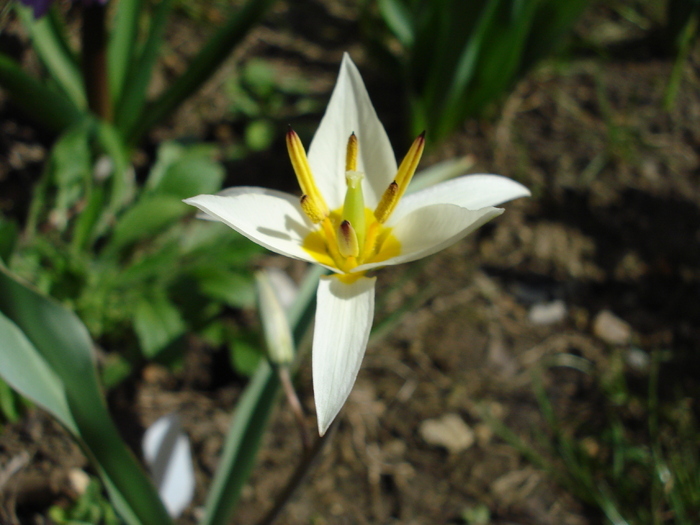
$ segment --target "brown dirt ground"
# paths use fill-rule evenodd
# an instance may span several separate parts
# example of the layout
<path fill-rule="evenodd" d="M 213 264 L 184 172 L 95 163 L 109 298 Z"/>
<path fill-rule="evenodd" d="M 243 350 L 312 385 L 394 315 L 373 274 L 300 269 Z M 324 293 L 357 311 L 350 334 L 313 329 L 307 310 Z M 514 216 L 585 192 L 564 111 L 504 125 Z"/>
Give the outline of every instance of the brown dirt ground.
<path fill-rule="evenodd" d="M 588 36 L 604 24 L 617 24 L 616 41 L 605 46 L 607 57 L 579 56 L 564 64 L 543 65 L 518 84 L 493 120 L 469 121 L 455 137 L 429 155 L 424 164 L 459 155 L 474 155 L 476 172 L 492 172 L 514 177 L 532 189 L 533 197 L 505 205 L 507 212 L 471 237 L 423 263 L 380 273 L 378 321 L 408 301 L 417 302 L 389 334 L 371 342 L 358 381 L 324 454 L 281 515 L 277 523 L 406 524 L 458 523 L 463 510 L 483 502 L 491 510 L 492 524 L 602 524 L 602 516 L 574 498 L 497 437 L 482 418 L 484 408 L 529 442 L 547 429 L 532 390 L 533 373 L 538 370 L 560 416 L 598 424 L 595 381 L 634 346 L 644 350 L 673 349 L 688 368 L 669 372 L 668 380 L 693 382 L 698 362 L 686 357 L 700 342 L 697 299 L 700 288 L 700 88 L 700 54 L 694 53 L 684 66 L 682 85 L 673 111 L 664 111 L 662 101 L 672 62 L 651 49 L 606 6 L 588 13 L 577 31 Z M 317 2 L 279 3 L 266 25 L 250 37 L 218 76 L 167 125 L 154 132 L 152 141 L 186 135 L 224 142 L 240 131 L 225 117 L 227 100 L 221 92 L 222 81 L 240 59 L 263 55 L 280 68 L 299 68 L 314 78 L 313 89 L 321 94 L 331 87 L 342 51 L 349 49 L 363 71 L 370 68 L 358 42 L 354 2 Z M 136 434 L 162 414 L 179 411 L 195 451 L 198 482 L 196 502 L 182 523 L 190 523 L 202 504 L 242 381 L 213 382 L 211 368 L 221 363 L 221 354 L 194 341 L 184 372 L 174 374 L 155 365 L 110 397 L 116 413 Z M 28 523 L 42 523 L 42 508 L 72 497 L 64 481 L 69 469 L 86 467 L 86 461 L 60 428 L 35 410 L 18 423 L 6 426 L 0 438 L 0 465 L 5 468 L 15 458 L 21 468 L 3 488 L 5 520 L 18 511 Z M 265 441 L 254 476 L 245 489 L 234 524 L 253 523 L 263 515 L 302 454 L 290 411 L 281 401 Z M 0 143 L 4 157 L 0 181 L 23 177 L 43 159 L 45 140 L 8 108 Z M 420 424 L 446 414 L 456 414 L 474 431 L 475 444 L 457 453 L 425 442 Z M 608 344 L 593 331 L 593 318 L 606 308 L 632 326 L 628 344 Z M 249 182 L 261 168 L 276 167 L 269 154 L 229 164 L 231 185 Z M 563 319 L 551 324 L 532 323 L 532 305 L 547 304 L 560 299 L 567 308 Z M 315 428 L 309 365 L 303 364 L 297 383 L 311 429 Z M 555 365 L 563 354 L 583 357 L 592 365 L 591 375 Z M 192 26 L 183 22 L 173 27 L 173 41 L 202 40 Z M 162 74 L 165 80 L 192 50 L 172 49 Z M 370 94 L 383 101 L 388 97 L 369 74 Z M 314 12 L 314 26 L 302 15 Z M 297 263 L 287 263 L 298 274 Z"/>

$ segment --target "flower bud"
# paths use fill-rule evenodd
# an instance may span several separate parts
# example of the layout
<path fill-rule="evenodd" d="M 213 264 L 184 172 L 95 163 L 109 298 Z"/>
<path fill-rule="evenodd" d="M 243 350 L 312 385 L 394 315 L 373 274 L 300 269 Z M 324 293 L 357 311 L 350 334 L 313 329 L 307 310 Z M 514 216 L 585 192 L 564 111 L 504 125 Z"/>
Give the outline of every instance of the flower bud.
<path fill-rule="evenodd" d="M 285 311 L 265 271 L 258 271 L 256 275 L 256 285 L 258 301 L 258 309 L 262 324 L 269 359 L 274 365 L 283 366 L 289 365 L 294 357 L 293 338 Z"/>

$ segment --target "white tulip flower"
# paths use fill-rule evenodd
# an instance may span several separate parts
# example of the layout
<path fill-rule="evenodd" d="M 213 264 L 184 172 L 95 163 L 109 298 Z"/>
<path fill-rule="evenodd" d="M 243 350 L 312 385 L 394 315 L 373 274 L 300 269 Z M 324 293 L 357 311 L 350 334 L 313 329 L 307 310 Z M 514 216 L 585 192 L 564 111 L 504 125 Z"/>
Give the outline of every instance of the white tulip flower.
<path fill-rule="evenodd" d="M 279 191 L 255 187 L 229 188 L 220 195 L 201 195 L 185 200 L 215 220 L 221 221 L 253 241 L 279 254 L 322 265 L 335 273 L 321 279 L 318 289 L 312 352 L 313 382 L 319 432 L 323 436 L 349 396 L 361 365 L 373 322 L 375 277 L 366 277 L 369 271 L 426 257 L 451 245 L 504 211 L 494 206 L 513 199 L 530 195 L 528 189 L 516 182 L 498 175 L 472 175 L 459 177 L 404 196 L 421 157 L 425 141 L 423 134 L 416 139 L 398 168 L 387 134 L 376 114 L 358 70 L 346 53 L 327 110 L 309 148 L 308 159 L 298 135 L 291 129 L 287 135 L 288 151 L 302 191 L 302 198 Z"/>

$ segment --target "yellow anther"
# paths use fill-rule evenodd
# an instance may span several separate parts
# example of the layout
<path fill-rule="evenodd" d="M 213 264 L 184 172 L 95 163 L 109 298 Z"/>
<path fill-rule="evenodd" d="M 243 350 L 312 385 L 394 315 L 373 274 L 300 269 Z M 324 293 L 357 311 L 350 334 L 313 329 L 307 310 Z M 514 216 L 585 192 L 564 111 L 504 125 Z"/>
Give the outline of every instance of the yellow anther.
<path fill-rule="evenodd" d="M 309 209 L 313 211 L 313 216 L 306 213 L 313 222 L 321 222 L 315 219 L 321 217 L 327 217 L 329 213 L 328 207 L 315 182 L 308 162 L 304 148 L 297 134 L 290 128 L 287 134 L 286 139 L 287 147 L 293 167 L 303 194 L 305 195 L 308 202 Z"/>
<path fill-rule="evenodd" d="M 380 223 L 384 223 L 388 219 L 406 190 L 413 176 L 422 156 L 425 144 L 425 132 L 422 132 L 414 141 L 411 147 L 401 163 L 398 169 L 396 176 L 383 195 L 375 211 L 375 216 Z"/>
<path fill-rule="evenodd" d="M 348 142 L 346 152 L 346 171 L 357 171 L 357 163 L 358 151 L 359 147 L 357 138 L 354 132 L 350 135 Z"/>
<path fill-rule="evenodd" d="M 307 216 L 313 223 L 317 224 L 322 222 L 326 217 L 316 206 L 315 202 L 308 197 L 308 195 L 302 195 L 300 199 L 300 204 L 302 209 Z"/>
<path fill-rule="evenodd" d="M 359 245 L 357 236 L 354 229 L 349 221 L 345 220 L 340 223 L 338 234 L 338 249 L 340 254 L 344 257 L 357 257 L 359 254 Z"/>
<path fill-rule="evenodd" d="M 395 206 L 396 202 L 398 202 L 399 187 L 396 181 L 392 181 L 387 189 L 384 193 L 374 213 L 375 217 L 379 223 L 384 223 L 388 218 Z"/>

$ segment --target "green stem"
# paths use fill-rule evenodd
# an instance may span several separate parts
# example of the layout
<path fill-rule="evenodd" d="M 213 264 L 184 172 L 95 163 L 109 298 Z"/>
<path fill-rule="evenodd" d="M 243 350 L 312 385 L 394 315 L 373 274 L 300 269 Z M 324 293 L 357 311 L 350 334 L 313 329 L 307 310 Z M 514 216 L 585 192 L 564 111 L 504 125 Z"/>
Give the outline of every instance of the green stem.
<path fill-rule="evenodd" d="M 97 2 L 91 2 L 83 7 L 82 33 L 83 73 L 89 109 L 100 118 L 109 122 L 112 122 L 112 110 L 107 71 L 107 43 L 105 25 L 106 7 Z"/>

